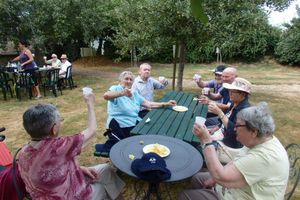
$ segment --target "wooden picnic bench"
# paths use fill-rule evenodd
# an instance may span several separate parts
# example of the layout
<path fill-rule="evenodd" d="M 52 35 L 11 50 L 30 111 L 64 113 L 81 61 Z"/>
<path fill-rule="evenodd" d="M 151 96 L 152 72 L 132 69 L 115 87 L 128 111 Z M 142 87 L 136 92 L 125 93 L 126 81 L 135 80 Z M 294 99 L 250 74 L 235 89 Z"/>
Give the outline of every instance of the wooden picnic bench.
<path fill-rule="evenodd" d="M 180 139 L 190 143 L 193 142 L 200 143 L 199 139 L 193 135 L 192 131 L 196 116 L 206 117 L 207 111 L 208 110 L 207 105 L 204 105 L 198 102 L 196 94 L 191 93 L 174 91 L 170 91 L 164 95 L 160 101 L 176 100 L 178 105 L 185 106 L 189 109 L 185 112 L 178 112 L 173 110 L 172 107 L 155 109 L 151 110 L 135 128 L 130 132 L 134 135 L 148 135 L 163 135 Z"/>

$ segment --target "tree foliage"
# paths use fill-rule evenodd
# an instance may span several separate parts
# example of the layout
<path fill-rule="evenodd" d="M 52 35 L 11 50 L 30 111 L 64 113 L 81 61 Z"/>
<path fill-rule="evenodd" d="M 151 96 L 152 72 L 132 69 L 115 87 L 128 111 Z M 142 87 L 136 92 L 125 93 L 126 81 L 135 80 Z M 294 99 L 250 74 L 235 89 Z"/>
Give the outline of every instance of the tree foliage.
<path fill-rule="evenodd" d="M 286 29 L 281 36 L 277 46 L 276 49 L 275 53 L 279 62 L 283 63 L 284 64 L 292 64 L 290 65 L 300 64 L 300 45 L 299 47 L 300 41 L 300 20 L 299 16 L 300 10 L 298 6 L 297 8 L 298 18 L 294 18 L 291 22 L 291 25 L 287 24 L 286 25 Z"/>
<path fill-rule="evenodd" d="M 184 44 L 185 59 L 189 62 L 209 62 L 214 60 L 216 47 L 220 47 L 224 60 L 237 59 L 251 61 L 257 60 L 268 53 L 272 54 L 279 38 L 280 31 L 268 25 L 267 16 L 263 11 L 264 5 L 276 10 L 284 10 L 293 0 L 254 0 L 250 1 L 244 0 L 236 1 L 214 0 L 183 0 L 179 1 L 173 0 L 109 0 L 25 0 L 21 1 L 9 0 L 0 0 L 0 46 L 11 40 L 16 41 L 20 38 L 28 38 L 36 52 L 49 53 L 55 52 L 59 54 L 67 52 L 71 57 L 75 58 L 79 56 L 79 47 L 88 46 L 90 42 L 96 39 L 101 41 L 105 38 L 110 46 L 115 46 L 118 54 L 128 59 L 132 50 L 136 52 L 139 59 L 149 59 L 168 62 L 172 61 L 172 44 Z M 208 24 L 199 21 L 199 17 L 208 16 Z M 199 8 L 201 4 L 204 12 L 195 17 L 195 13 Z M 278 56 L 283 62 L 279 52 Z M 291 32 L 288 28 L 287 32 Z"/>
<path fill-rule="evenodd" d="M 112 6 L 112 4 L 108 4 L 106 0 L 88 0 L 84 1 L 76 0 L 25 0 L 21 1 L 7 0 L 1 0 L 0 7 L 0 13 L 1 19 L 8 19 L 6 20 L 0 20 L 0 25 L 2 28 L 0 29 L 1 43 L 3 45 L 10 40 L 17 41 L 21 38 L 25 38 L 29 40 L 36 51 L 46 53 L 56 52 L 58 54 L 68 52 L 69 56 L 75 58 L 79 57 L 79 48 L 83 46 L 87 46 L 90 41 L 97 37 L 101 37 L 102 33 L 110 24 L 109 24 L 111 17 L 108 17 L 104 11 L 107 6 Z"/>

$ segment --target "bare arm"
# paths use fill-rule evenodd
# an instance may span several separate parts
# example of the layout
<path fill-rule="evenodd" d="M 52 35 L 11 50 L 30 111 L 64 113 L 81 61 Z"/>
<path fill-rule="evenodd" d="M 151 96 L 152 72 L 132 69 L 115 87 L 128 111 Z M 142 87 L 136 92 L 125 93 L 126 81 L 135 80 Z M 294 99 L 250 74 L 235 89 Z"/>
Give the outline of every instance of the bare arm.
<path fill-rule="evenodd" d="M 200 103 L 204 104 L 208 104 L 214 102 L 214 101 L 209 99 L 207 96 L 203 95 L 201 95 L 199 99 Z M 215 102 L 218 107 L 223 111 L 225 111 L 230 108 L 230 102 L 226 103 L 228 104 L 219 103 Z"/>
<path fill-rule="evenodd" d="M 218 100 L 222 99 L 224 97 L 219 93 L 213 93 L 209 92 L 208 95 L 209 98 L 215 101 Z"/>
<path fill-rule="evenodd" d="M 106 100 L 112 100 L 119 97 L 124 96 L 132 97 L 133 94 L 132 93 L 131 89 L 125 88 L 124 90 L 120 91 L 108 91 L 104 93 L 103 98 Z"/>
<path fill-rule="evenodd" d="M 142 106 L 147 108 L 149 109 L 154 108 L 158 108 L 166 106 L 174 106 L 176 105 L 176 101 L 174 100 L 170 100 L 167 102 L 153 102 L 146 100 L 142 103 Z"/>
<path fill-rule="evenodd" d="M 218 116 L 221 120 L 223 124 L 225 127 L 226 129 L 228 124 L 229 119 L 228 118 L 218 106 L 215 102 L 210 102 L 208 105 L 208 111 L 217 115 L 218 115 Z"/>
<path fill-rule="evenodd" d="M 12 61 L 12 62 L 17 61 L 19 61 L 20 57 L 21 56 L 19 56 L 15 57 Z"/>
<path fill-rule="evenodd" d="M 94 135 L 95 135 L 97 126 L 96 117 L 94 107 L 95 102 L 95 98 L 94 94 L 91 94 L 87 96 L 85 94 L 84 98 L 87 105 L 88 113 L 88 125 L 87 129 L 86 129 L 81 133 L 85 136 L 84 137 L 83 147 L 85 147 L 88 142 L 89 139 Z"/>
<path fill-rule="evenodd" d="M 51 64 L 52 63 L 52 59 L 49 60 L 45 59 L 44 60 L 45 64 Z"/>
<path fill-rule="evenodd" d="M 208 82 L 204 81 L 203 82 L 200 78 L 199 81 L 195 81 L 198 87 L 203 88 L 208 86 Z"/>
<path fill-rule="evenodd" d="M 248 185 L 244 177 L 231 161 L 230 163 L 229 163 L 225 166 L 222 165 L 218 159 L 216 151 L 214 146 L 213 145 L 209 145 L 203 150 L 203 154 L 204 154 L 207 166 L 214 180 L 219 184 L 225 187 L 232 188 L 240 188 L 244 187 Z M 212 142 L 210 135 L 208 132 L 207 128 L 204 126 L 200 126 L 196 124 L 194 124 L 193 131 L 194 134 L 199 137 L 200 140 L 202 144 L 206 144 Z"/>
<path fill-rule="evenodd" d="M 218 103 L 215 104 L 223 111 L 225 111 L 228 110 L 230 107 L 230 102 L 226 103 L 228 104 Z"/>

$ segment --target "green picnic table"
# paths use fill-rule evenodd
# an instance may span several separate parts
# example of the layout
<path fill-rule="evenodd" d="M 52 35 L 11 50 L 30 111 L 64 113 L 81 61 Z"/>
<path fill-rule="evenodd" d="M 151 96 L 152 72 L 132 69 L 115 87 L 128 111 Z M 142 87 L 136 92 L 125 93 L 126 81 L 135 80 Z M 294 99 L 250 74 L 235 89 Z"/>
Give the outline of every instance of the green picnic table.
<path fill-rule="evenodd" d="M 207 105 L 204 105 L 198 102 L 196 94 L 191 93 L 174 91 L 169 91 L 171 92 L 166 93 L 160 101 L 176 100 L 177 104 L 181 106 L 185 106 L 189 109 L 185 112 L 178 112 L 173 110 L 172 107 L 155 109 L 151 110 L 138 124 L 131 132 L 134 135 L 163 135 L 180 139 L 190 143 L 193 142 L 200 143 L 199 139 L 192 133 L 193 125 L 195 121 L 195 117 L 198 116 L 206 117 L 207 111 L 208 110 Z"/>

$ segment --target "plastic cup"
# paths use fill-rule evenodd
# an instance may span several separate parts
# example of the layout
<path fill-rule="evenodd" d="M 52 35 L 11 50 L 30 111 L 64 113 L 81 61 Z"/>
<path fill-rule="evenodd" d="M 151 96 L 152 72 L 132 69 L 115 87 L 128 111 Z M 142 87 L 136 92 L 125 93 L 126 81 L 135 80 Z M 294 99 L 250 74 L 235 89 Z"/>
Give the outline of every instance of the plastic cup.
<path fill-rule="evenodd" d="M 201 80 L 201 75 L 199 74 L 195 74 L 193 78 L 195 81 L 199 82 L 200 78 Z"/>
<path fill-rule="evenodd" d="M 202 89 L 202 93 L 205 95 L 209 95 L 208 94 L 210 90 L 210 88 L 206 87 Z"/>
<path fill-rule="evenodd" d="M 203 126 L 205 124 L 206 118 L 200 116 L 196 116 L 195 121 L 195 123 L 201 126 Z"/>
<path fill-rule="evenodd" d="M 93 89 L 89 87 L 84 87 L 83 89 L 82 87 L 83 95 L 85 95 L 86 96 L 93 93 Z"/>
<path fill-rule="evenodd" d="M 165 78 L 164 76 L 159 76 L 159 78 L 158 78 L 160 82 L 162 82 L 166 79 Z"/>

